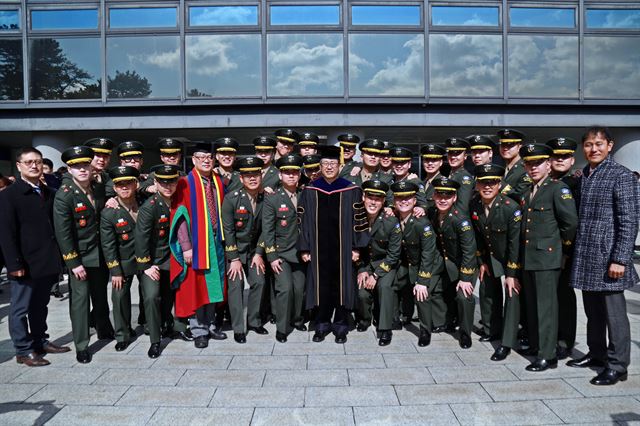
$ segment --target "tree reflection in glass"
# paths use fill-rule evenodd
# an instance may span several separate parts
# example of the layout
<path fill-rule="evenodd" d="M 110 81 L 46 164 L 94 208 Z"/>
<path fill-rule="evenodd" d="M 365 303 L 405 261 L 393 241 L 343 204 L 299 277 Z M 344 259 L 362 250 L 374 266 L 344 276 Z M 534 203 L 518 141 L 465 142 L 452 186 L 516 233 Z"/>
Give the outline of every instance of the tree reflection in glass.
<path fill-rule="evenodd" d="M 23 67 L 22 40 L 2 39 L 0 42 L 0 100 L 18 100 L 23 99 Z"/>

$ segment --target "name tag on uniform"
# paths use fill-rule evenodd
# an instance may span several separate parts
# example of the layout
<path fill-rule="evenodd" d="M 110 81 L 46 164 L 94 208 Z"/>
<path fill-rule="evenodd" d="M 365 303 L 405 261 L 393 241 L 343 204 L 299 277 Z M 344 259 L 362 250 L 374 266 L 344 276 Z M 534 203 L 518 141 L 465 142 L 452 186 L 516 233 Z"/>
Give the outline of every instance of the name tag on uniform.
<path fill-rule="evenodd" d="M 169 218 L 165 217 L 167 216 L 163 214 L 163 216 L 162 214 L 158 221 L 160 223 L 164 223 L 169 221 Z"/>
<path fill-rule="evenodd" d="M 244 206 L 240 206 L 236 211 L 236 213 L 245 214 L 243 213 L 248 213 L 248 211 Z"/>
<path fill-rule="evenodd" d="M 128 221 L 126 221 L 123 219 L 118 219 L 118 222 L 116 223 L 116 227 L 123 227 L 128 225 Z"/>
<path fill-rule="evenodd" d="M 285 204 L 281 204 L 280 208 L 277 210 L 281 212 L 289 211 L 289 209 Z"/>
<path fill-rule="evenodd" d="M 81 203 L 78 203 L 76 209 L 75 207 L 75 212 L 79 212 L 87 210 L 87 206 Z"/>

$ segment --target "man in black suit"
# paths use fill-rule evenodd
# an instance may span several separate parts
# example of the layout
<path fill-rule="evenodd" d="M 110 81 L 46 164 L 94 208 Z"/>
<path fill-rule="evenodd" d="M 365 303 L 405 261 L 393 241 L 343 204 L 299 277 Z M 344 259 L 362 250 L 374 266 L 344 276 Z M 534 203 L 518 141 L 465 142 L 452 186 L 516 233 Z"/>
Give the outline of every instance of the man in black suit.
<path fill-rule="evenodd" d="M 32 366 L 44 366 L 50 363 L 41 356 L 47 353 L 56 353 L 67 352 L 71 348 L 58 346 L 48 341 L 46 318 L 48 311 L 47 307 L 52 286 L 57 280 L 62 268 L 58 247 L 56 243 L 52 221 L 52 213 L 54 192 L 40 182 L 43 171 L 43 160 L 41 152 L 34 148 L 28 147 L 18 152 L 16 165 L 20 173 L 20 178 L 12 185 L 0 193 L 0 246 L 4 255 L 11 287 L 11 303 L 9 321 L 9 330 L 16 352 L 17 363 Z"/>

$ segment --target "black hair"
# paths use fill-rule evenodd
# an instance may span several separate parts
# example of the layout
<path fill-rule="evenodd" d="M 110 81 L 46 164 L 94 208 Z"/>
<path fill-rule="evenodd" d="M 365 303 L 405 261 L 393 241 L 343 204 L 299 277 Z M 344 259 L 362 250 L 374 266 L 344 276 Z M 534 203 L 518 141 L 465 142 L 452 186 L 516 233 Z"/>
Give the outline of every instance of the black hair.
<path fill-rule="evenodd" d="M 605 140 L 608 142 L 613 142 L 613 138 L 609 129 L 605 126 L 593 125 L 586 129 L 582 137 L 582 144 L 590 137 L 600 135 L 604 136 Z"/>

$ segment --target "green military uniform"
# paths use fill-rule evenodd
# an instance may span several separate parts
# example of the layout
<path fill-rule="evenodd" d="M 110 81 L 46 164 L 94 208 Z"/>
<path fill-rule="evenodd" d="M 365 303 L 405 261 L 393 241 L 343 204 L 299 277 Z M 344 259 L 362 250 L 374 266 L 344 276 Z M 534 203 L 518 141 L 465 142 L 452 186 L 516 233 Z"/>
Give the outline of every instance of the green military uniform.
<path fill-rule="evenodd" d="M 130 289 L 133 278 L 137 273 L 137 265 L 135 259 L 135 247 L 134 232 L 136 220 L 125 206 L 120 203 L 120 208 L 116 209 L 107 208 L 102 211 L 100 227 L 100 238 L 106 263 L 112 277 L 119 276 L 124 278 L 123 286 L 119 289 L 112 288 L 112 299 L 115 330 L 115 336 L 118 343 L 124 343 L 126 348 L 131 337 L 130 333 L 131 327 L 131 304 Z M 137 179 L 139 174 L 136 168 L 128 166 L 120 166 L 109 170 L 113 181 L 118 182 Z M 136 211 L 138 206 L 136 200 Z"/>
<path fill-rule="evenodd" d="M 409 182 L 418 186 L 418 190 L 416 194 L 417 202 L 415 207 L 420 207 L 426 210 L 427 206 L 427 201 L 425 196 L 423 183 L 417 178 L 409 179 L 409 173 L 405 177 L 399 178 L 395 175 L 385 181 L 390 187 L 395 183 L 404 181 Z M 412 150 L 402 147 L 394 147 L 390 149 L 390 154 L 393 162 L 403 163 L 411 160 L 413 156 Z M 387 195 L 386 200 L 386 207 L 393 207 L 393 191 L 390 190 Z"/>
<path fill-rule="evenodd" d="M 315 149 L 317 153 L 317 149 L 319 142 L 319 136 L 314 133 L 308 132 L 304 132 L 306 133 L 301 134 L 298 143 L 298 150 L 304 148 L 308 148 Z"/>
<path fill-rule="evenodd" d="M 234 170 L 228 171 L 219 166 L 213 169 L 214 173 L 218 174 L 222 178 L 226 193 L 227 192 L 233 192 L 243 187 L 240 179 L 240 174 Z M 223 137 L 214 141 L 213 146 L 214 152 L 217 156 L 218 153 L 223 153 L 235 156 L 239 146 L 239 144 L 235 138 Z"/>
<path fill-rule="evenodd" d="M 100 137 L 98 138 L 93 138 L 85 141 L 83 145 L 93 149 L 94 155 L 101 154 L 110 156 L 112 152 L 114 145 L 112 140 Z M 97 174 L 96 174 L 95 178 L 98 183 L 105 185 L 105 193 L 107 198 L 115 197 L 115 193 L 113 189 L 113 184 L 109 175 L 104 169 Z"/>
<path fill-rule="evenodd" d="M 90 298 L 94 309 L 94 316 L 99 338 L 113 338 L 113 328 L 109 318 L 109 308 L 107 298 L 107 289 L 108 273 L 102 252 L 99 233 L 100 213 L 104 205 L 104 186 L 93 181 L 87 193 L 70 176 L 56 193 L 54 204 L 54 224 L 56 236 L 64 260 L 69 270 L 70 296 L 70 311 L 73 338 L 77 353 L 88 356 L 88 363 L 91 357 L 86 353 L 89 341 Z M 63 152 L 62 159 L 69 167 L 85 163 L 88 169 L 93 158 L 93 150 L 88 147 L 72 147 Z M 71 270 L 83 265 L 87 276 L 86 280 L 78 280 Z"/>
<path fill-rule="evenodd" d="M 448 178 L 458 183 L 460 186 L 457 191 L 457 200 L 454 207 L 459 211 L 468 216 L 470 202 L 474 191 L 474 179 L 471 173 L 464 168 L 464 161 L 463 164 L 456 170 L 451 169 L 449 173 Z M 445 142 L 445 148 L 447 152 L 453 152 L 458 153 L 464 150 L 466 158 L 466 154 L 470 147 L 469 141 L 463 138 L 448 138 Z"/>
<path fill-rule="evenodd" d="M 441 220 L 437 209 L 431 209 L 430 218 L 437 236 L 438 248 L 445 261 L 444 286 L 444 293 L 447 312 L 438 311 L 435 316 L 439 325 L 446 322 L 450 324 L 457 315 L 462 343 L 463 336 L 469 337 L 472 331 L 475 302 L 473 295 L 467 296 L 460 290 L 456 292 L 456 288 L 459 281 L 467 281 L 474 284 L 477 273 L 476 243 L 472 226 L 468 217 L 453 207 Z M 440 178 L 433 181 L 435 191 L 445 191 L 450 192 L 455 191 L 460 186 L 457 182 L 447 178 Z"/>
<path fill-rule="evenodd" d="M 547 177 L 536 184 L 536 192 L 532 195 L 533 187 L 524 193 L 521 201 L 523 214 L 522 238 L 523 242 L 520 259 L 523 266 L 523 272 L 528 321 L 529 338 L 532 349 L 538 348 L 538 358 L 549 361 L 555 359 L 558 327 L 558 308 L 557 289 L 562 263 L 563 252 L 572 245 L 577 226 L 577 214 L 574 199 L 568 187 L 562 183 Z M 545 145 L 530 144 L 521 147 L 520 154 L 524 161 L 534 161 L 548 159 L 552 151 Z"/>
<path fill-rule="evenodd" d="M 359 136 L 352 134 L 342 134 L 337 137 L 339 146 L 343 148 L 351 149 L 355 150 L 360 140 Z M 356 167 L 362 168 L 362 163 L 352 159 L 345 159 L 340 171 L 339 176 L 345 178 L 351 174 L 352 170 Z"/>
<path fill-rule="evenodd" d="M 517 343 L 518 324 L 520 317 L 520 299 L 518 294 L 512 294 L 511 298 L 505 290 L 503 311 L 503 305 L 502 276 L 508 277 L 519 278 L 521 266 L 519 262 L 521 213 L 519 206 L 515 201 L 506 196 L 498 194 L 490 206 L 486 206 L 479 196 L 473 198 L 471 206 L 471 216 L 474 227 L 478 251 L 481 262 L 487 265 L 489 269 L 480 285 L 480 307 L 485 336 L 492 338 L 501 339 L 501 345 L 507 348 L 514 348 Z M 492 180 L 499 181 L 504 174 L 504 169 L 499 166 L 488 164 L 477 167 L 477 179 L 481 181 L 486 180 Z M 489 212 L 488 217 L 486 211 L 487 207 Z"/>
<path fill-rule="evenodd" d="M 434 144 L 426 144 L 421 147 L 420 155 L 423 163 L 424 161 L 433 160 L 444 161 L 444 157 L 446 156 L 446 151 L 444 147 Z M 432 184 L 433 180 L 442 175 L 438 171 L 433 177 L 425 179 L 423 183 L 427 210 L 435 205 L 433 198 L 434 189 Z"/>
<path fill-rule="evenodd" d="M 265 282 L 265 274 L 249 266 L 255 254 L 262 256 L 264 252 L 264 244 L 261 236 L 262 230 L 262 214 L 263 194 L 259 193 L 255 200 L 255 210 L 252 204 L 251 197 L 244 188 L 226 195 L 222 205 L 222 217 L 225 239 L 225 251 L 229 265 L 233 261 L 239 260 L 246 275 L 250 290 L 248 299 L 247 314 L 247 324 L 249 329 L 262 327 L 262 322 L 260 316 L 260 308 Z M 243 304 L 244 283 L 243 276 L 228 280 L 228 302 L 235 341 L 244 340 L 245 326 Z M 237 162 L 240 173 L 260 173 L 264 162 L 256 157 L 247 157 Z"/>
<path fill-rule="evenodd" d="M 299 226 L 297 220 L 297 201 L 300 195 L 300 189 L 293 193 L 289 193 L 282 186 L 273 194 L 268 196 L 264 199 L 262 215 L 262 231 L 267 261 L 270 263 L 280 259 L 282 272 L 274 275 L 274 296 L 273 304 L 279 341 L 286 341 L 286 335 L 290 333 L 292 325 L 301 330 L 305 330 L 303 313 L 304 305 L 305 279 L 305 266 L 298 257 L 296 246 L 299 233 Z M 302 158 L 294 153 L 279 159 L 277 163 L 280 170 L 300 170 L 302 166 Z"/>
<path fill-rule="evenodd" d="M 342 177 L 354 183 L 355 185 L 360 186 L 365 182 L 369 180 L 379 180 L 388 184 L 390 183 L 392 179 L 391 175 L 379 172 L 379 166 L 374 172 L 368 172 L 365 168 L 364 163 L 360 163 L 359 167 L 360 169 L 359 173 L 354 176 L 352 176 L 350 172 Z M 362 154 L 367 154 L 380 155 L 380 151 L 384 149 L 384 143 L 376 139 L 368 139 L 360 143 L 359 149 Z"/>
<path fill-rule="evenodd" d="M 369 232 L 370 238 L 367 250 L 361 253 L 361 260 L 358 270 L 359 274 L 365 272 L 376 277 L 376 285 L 373 291 L 361 287 L 358 292 L 359 297 L 357 310 L 359 322 L 358 331 L 364 331 L 369 327 L 372 321 L 372 311 L 375 298 L 379 306 L 378 331 L 391 330 L 394 315 L 395 301 L 395 288 L 396 268 L 399 262 L 402 248 L 402 231 L 397 218 L 393 216 L 387 216 L 382 209 L 370 225 Z M 389 189 L 388 185 L 380 180 L 370 180 L 361 185 L 365 195 L 385 197 Z"/>
<path fill-rule="evenodd" d="M 287 153 L 292 153 L 294 144 L 298 142 L 301 136 L 295 131 L 291 129 L 287 128 L 285 129 L 280 129 L 276 130 L 274 134 L 278 143 L 285 145 L 291 150 Z M 275 152 L 274 161 L 277 161 L 280 157 L 279 152 Z"/>
<path fill-rule="evenodd" d="M 262 189 L 273 191 L 278 187 L 280 182 L 278 170 L 273 164 L 270 164 L 262 169 Z M 253 142 L 256 155 L 267 152 L 270 154 L 273 162 L 273 153 L 275 152 L 277 141 L 271 137 L 262 136 L 254 138 Z"/>
<path fill-rule="evenodd" d="M 163 330 L 166 334 L 173 326 L 173 317 L 171 313 L 173 302 L 173 294 L 170 286 L 169 269 L 170 250 L 169 243 L 170 219 L 170 206 L 159 194 L 155 194 L 146 200 L 139 210 L 135 231 L 135 252 L 137 264 L 141 279 L 140 281 L 148 330 L 152 346 L 160 341 Z M 178 176 L 178 170 L 176 166 L 163 165 L 153 169 L 157 179 L 169 182 L 177 180 Z M 155 265 L 159 268 L 160 280 L 155 280 L 144 272 Z"/>
<path fill-rule="evenodd" d="M 501 187 L 501 193 L 505 195 L 509 196 L 519 202 L 524 192 L 530 187 L 531 181 L 524 168 L 523 159 L 519 159 L 512 168 L 507 168 Z M 497 132 L 497 137 L 500 144 L 522 144 L 525 138 L 525 134 L 517 130 L 511 129 L 502 129 Z"/>

